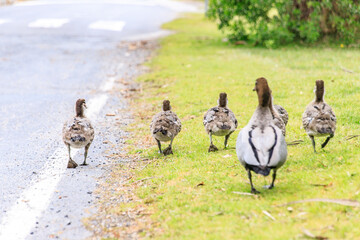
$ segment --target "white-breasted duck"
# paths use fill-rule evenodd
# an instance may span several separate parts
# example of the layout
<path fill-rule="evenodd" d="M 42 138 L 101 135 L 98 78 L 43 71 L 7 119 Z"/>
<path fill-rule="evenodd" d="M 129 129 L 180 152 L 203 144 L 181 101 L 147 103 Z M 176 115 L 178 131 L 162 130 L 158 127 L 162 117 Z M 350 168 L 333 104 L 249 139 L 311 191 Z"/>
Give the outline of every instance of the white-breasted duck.
<path fill-rule="evenodd" d="M 227 106 L 228 101 L 226 93 L 220 93 L 218 102 L 218 106 L 212 108 L 207 111 L 204 116 L 203 121 L 204 126 L 206 131 L 209 136 L 210 140 L 210 145 L 208 151 L 209 152 L 218 150 L 218 148 L 214 145 L 212 140 L 212 136 L 225 136 L 224 146 L 226 149 L 228 140 L 230 136 L 236 129 L 238 125 L 238 122 L 234 114 Z"/>
<path fill-rule="evenodd" d="M 236 144 L 236 150 L 238 159 L 247 171 L 251 186 L 251 193 L 259 193 L 254 187 L 252 181 L 251 171 L 264 176 L 268 176 L 273 169 L 272 183 L 266 187 L 270 189 L 273 188 L 276 177 L 277 170 L 285 163 L 287 156 L 287 147 L 284 136 L 281 129 L 276 124 L 273 117 L 271 102 L 271 91 L 265 78 L 260 78 L 256 80 L 255 89 L 258 96 L 259 104 L 249 122 L 239 133 Z"/>
<path fill-rule="evenodd" d="M 75 168 L 79 165 L 74 161 L 72 160 L 70 152 L 71 148 L 85 148 L 84 157 L 84 162 L 80 165 L 87 165 L 86 160 L 89 148 L 94 138 L 94 129 L 89 119 L 84 115 L 84 111 L 86 107 L 86 103 L 84 99 L 77 99 L 75 107 L 76 112 L 76 116 L 70 119 L 64 124 L 62 132 L 63 136 L 63 140 L 65 144 L 68 148 L 69 159 L 68 164 L 68 168 Z"/>
<path fill-rule="evenodd" d="M 324 92 L 325 94 L 324 81 L 322 80 L 317 80 L 315 90 L 315 99 L 307 106 L 305 111 L 302 117 L 303 126 L 306 132 L 310 138 L 313 146 L 314 152 L 316 152 L 315 141 L 314 137 L 327 137 L 324 143 L 322 143 L 321 147 L 324 148 L 332 137 L 334 136 L 336 128 L 336 117 L 332 109 L 324 100 Z"/>
<path fill-rule="evenodd" d="M 151 123 L 150 128 L 152 135 L 157 142 L 159 148 L 159 152 L 165 155 L 173 154 L 172 149 L 172 145 L 173 141 L 176 136 L 181 130 L 181 121 L 175 113 L 171 111 L 170 100 L 164 100 L 163 102 L 162 111 L 156 114 L 153 118 Z M 161 146 L 161 142 L 167 142 L 170 141 L 170 145 L 162 151 Z"/>

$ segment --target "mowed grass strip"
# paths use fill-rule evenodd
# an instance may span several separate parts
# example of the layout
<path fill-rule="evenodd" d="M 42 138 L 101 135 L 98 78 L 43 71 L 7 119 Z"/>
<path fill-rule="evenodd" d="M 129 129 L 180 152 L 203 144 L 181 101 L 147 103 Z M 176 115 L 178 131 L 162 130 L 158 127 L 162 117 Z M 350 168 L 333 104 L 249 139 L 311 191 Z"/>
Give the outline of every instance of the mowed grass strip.
<path fill-rule="evenodd" d="M 356 49 L 318 47 L 314 48 L 293 46 L 274 50 L 244 46 L 234 46 L 222 41 L 224 36 L 217 29 L 215 23 L 207 20 L 201 15 L 187 15 L 166 25 L 166 29 L 175 30 L 176 34 L 167 37 L 161 41 L 161 48 L 150 64 L 152 71 L 139 79 L 143 86 L 143 92 L 133 105 L 137 107 L 137 123 L 132 127 L 136 137 L 128 143 L 150 142 L 152 147 L 132 150 L 153 161 L 136 171 L 134 181 L 147 179 L 136 191 L 142 201 L 138 203 L 154 212 L 151 217 L 162 231 L 154 231 L 153 237 L 160 239 L 296 239 L 305 237 L 304 231 L 333 239 L 355 239 L 360 237 L 360 209 L 331 203 L 312 202 L 283 206 L 278 205 L 297 200 L 320 198 L 360 200 L 360 138 L 345 140 L 348 135 L 360 134 L 359 124 L 360 120 L 360 51 Z M 257 106 L 257 95 L 252 90 L 257 77 L 266 77 L 273 92 L 274 102 L 285 107 L 290 116 L 287 128 L 286 141 L 305 140 L 297 146 L 288 146 L 288 160 L 280 170 L 273 190 L 262 189 L 263 185 L 270 183 L 271 177 L 254 176 L 253 180 L 256 188 L 262 191 L 259 196 L 249 196 L 236 193 L 251 192 L 246 172 L 237 160 L 235 145 L 239 130 L 247 124 Z M 318 154 L 314 154 L 310 140 L 302 128 L 301 114 L 314 97 L 313 91 L 317 78 L 325 81 L 325 101 L 331 105 L 337 116 L 337 129 L 334 137 L 323 151 L 319 146 L 326 138 L 316 139 Z M 216 106 L 219 92 L 227 92 L 229 100 L 229 106 L 237 117 L 240 126 L 230 138 L 229 149 L 223 150 L 223 137 L 214 137 L 214 144 L 221 150 L 215 153 L 208 153 L 209 140 L 202 123 L 204 113 L 211 107 Z M 160 155 L 155 141 L 150 138 L 149 124 L 153 115 L 161 109 L 163 99 L 170 99 L 173 111 L 182 119 L 182 130 L 173 142 L 174 155 L 167 157 Z"/>

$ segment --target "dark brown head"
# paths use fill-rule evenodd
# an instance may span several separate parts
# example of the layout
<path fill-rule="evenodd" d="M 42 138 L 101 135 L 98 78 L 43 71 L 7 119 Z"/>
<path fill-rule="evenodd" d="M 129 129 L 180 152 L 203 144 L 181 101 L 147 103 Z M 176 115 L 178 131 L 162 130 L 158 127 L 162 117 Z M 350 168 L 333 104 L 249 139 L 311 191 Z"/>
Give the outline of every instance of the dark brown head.
<path fill-rule="evenodd" d="M 171 110 L 170 101 L 168 100 L 164 100 L 163 103 L 163 111 L 167 111 Z"/>
<path fill-rule="evenodd" d="M 227 103 L 227 94 L 225 93 L 220 93 L 219 98 L 219 103 L 218 101 L 219 107 L 226 107 Z"/>
<path fill-rule="evenodd" d="M 84 117 L 84 109 L 87 108 L 86 104 L 85 99 L 78 99 L 76 102 L 76 116 L 79 117 Z"/>
<path fill-rule="evenodd" d="M 323 100 L 325 90 L 324 87 L 324 81 L 322 80 L 317 80 L 316 83 L 315 96 L 316 94 L 316 102 L 322 102 Z"/>
<path fill-rule="evenodd" d="M 262 77 L 257 79 L 253 91 L 256 91 L 258 95 L 259 105 L 263 107 L 267 107 L 270 106 L 271 100 L 271 91 L 269 87 L 266 79 Z"/>

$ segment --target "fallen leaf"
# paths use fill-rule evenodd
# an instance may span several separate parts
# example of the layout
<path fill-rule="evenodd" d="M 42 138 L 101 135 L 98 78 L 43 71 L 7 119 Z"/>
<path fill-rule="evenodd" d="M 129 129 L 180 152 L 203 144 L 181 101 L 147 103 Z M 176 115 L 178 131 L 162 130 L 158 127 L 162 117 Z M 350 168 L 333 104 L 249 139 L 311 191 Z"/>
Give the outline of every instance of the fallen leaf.
<path fill-rule="evenodd" d="M 204 182 L 200 182 L 200 183 L 195 186 L 197 187 L 206 185 L 204 183 Z"/>
<path fill-rule="evenodd" d="M 111 113 L 107 113 L 106 116 L 117 116 L 115 114 Z"/>

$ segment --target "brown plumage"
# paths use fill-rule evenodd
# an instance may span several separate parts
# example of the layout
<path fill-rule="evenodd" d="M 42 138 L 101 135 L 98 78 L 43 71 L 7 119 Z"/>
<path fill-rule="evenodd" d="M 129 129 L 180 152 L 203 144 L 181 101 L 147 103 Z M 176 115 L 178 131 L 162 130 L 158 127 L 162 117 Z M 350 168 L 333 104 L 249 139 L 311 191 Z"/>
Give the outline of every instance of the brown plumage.
<path fill-rule="evenodd" d="M 303 126 L 306 132 L 312 140 L 312 144 L 315 152 L 316 152 L 315 143 L 314 137 L 323 137 L 327 136 L 327 138 L 321 146 L 324 148 L 332 137 L 334 136 L 336 128 L 336 117 L 330 106 L 326 103 L 325 103 L 323 98 L 325 90 L 324 87 L 324 80 L 317 80 L 316 83 L 315 96 L 315 100 L 308 105 L 302 117 Z"/>
<path fill-rule="evenodd" d="M 209 152 L 218 150 L 218 148 L 213 144 L 212 139 L 212 135 L 217 136 L 225 136 L 225 140 L 224 145 L 226 149 L 227 143 L 230 136 L 235 130 L 238 124 L 237 120 L 234 114 L 227 106 L 227 93 L 220 93 L 219 99 L 218 101 L 219 105 L 208 110 L 205 114 L 203 119 L 203 123 L 206 131 L 209 136 L 210 140 L 210 146 L 208 150 Z"/>
<path fill-rule="evenodd" d="M 286 126 L 288 122 L 289 116 L 288 117 L 288 112 L 283 107 L 279 105 L 273 105 L 274 108 L 277 112 L 283 121 L 285 125 Z"/>
<path fill-rule="evenodd" d="M 84 99 L 78 99 L 75 106 L 76 116 L 70 119 L 64 124 L 63 129 L 63 140 L 65 144 L 68 148 L 69 158 L 68 164 L 68 168 L 75 168 L 79 165 L 74 161 L 72 160 L 70 152 L 71 148 L 81 148 L 85 147 L 84 157 L 84 161 L 82 165 L 87 165 L 86 163 L 87 153 L 90 146 L 94 138 L 94 130 L 91 123 L 89 119 L 85 117 L 84 112 L 84 108 L 86 108 L 86 104 Z"/>
<path fill-rule="evenodd" d="M 163 103 L 163 108 L 162 106 L 163 111 L 156 114 L 153 118 L 151 123 L 150 128 L 152 135 L 157 142 L 159 148 L 159 152 L 165 155 L 173 154 L 172 149 L 172 143 L 175 137 L 181 130 L 181 124 L 180 120 L 175 113 L 171 111 L 170 100 L 164 100 Z M 170 141 L 170 145 L 162 151 L 161 148 L 161 142 L 167 142 Z"/>

